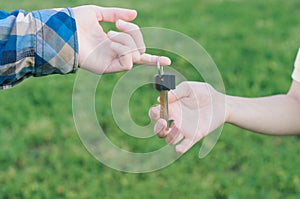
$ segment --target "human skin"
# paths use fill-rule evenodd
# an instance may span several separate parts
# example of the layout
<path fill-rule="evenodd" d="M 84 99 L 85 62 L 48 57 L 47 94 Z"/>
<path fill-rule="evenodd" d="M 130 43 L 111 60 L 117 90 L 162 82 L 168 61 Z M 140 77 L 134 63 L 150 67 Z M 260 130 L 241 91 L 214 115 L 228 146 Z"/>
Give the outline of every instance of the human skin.
<path fill-rule="evenodd" d="M 160 106 L 152 107 L 149 112 L 150 119 L 157 120 L 154 131 L 160 138 L 165 138 L 167 143 L 176 145 L 176 151 L 181 154 L 189 150 L 192 146 L 221 125 L 226 122 L 254 132 L 270 135 L 300 135 L 300 82 L 293 81 L 287 94 L 276 95 L 272 96 L 255 98 L 249 98 L 225 95 L 217 91 L 210 85 L 206 83 L 196 82 L 183 82 L 173 91 L 169 92 L 169 104 L 170 117 L 174 122 L 170 129 L 167 130 L 167 122 L 159 117 Z"/>
<path fill-rule="evenodd" d="M 137 14 L 136 10 L 117 8 L 107 8 L 92 5 L 82 6 L 72 8 L 76 23 L 78 36 L 79 54 L 79 67 L 97 74 L 101 74 L 112 73 L 126 70 L 130 70 L 133 66 L 133 64 L 156 65 L 157 57 L 156 55 L 151 55 L 146 53 L 146 49 L 142 34 L 139 27 L 135 24 L 130 22 L 136 18 Z M 117 28 L 121 32 L 111 31 L 105 33 L 99 22 L 110 22 L 115 23 Z M 170 65 L 171 62 L 169 58 L 165 57 L 160 58 L 161 65 Z"/>

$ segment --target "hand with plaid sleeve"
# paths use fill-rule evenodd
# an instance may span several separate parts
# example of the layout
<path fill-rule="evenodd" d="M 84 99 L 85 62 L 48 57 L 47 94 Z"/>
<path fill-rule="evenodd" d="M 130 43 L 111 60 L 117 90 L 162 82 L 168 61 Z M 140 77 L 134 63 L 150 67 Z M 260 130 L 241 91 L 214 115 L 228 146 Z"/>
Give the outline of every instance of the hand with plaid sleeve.
<path fill-rule="evenodd" d="M 137 14 L 135 10 L 116 8 L 106 8 L 95 6 L 82 6 L 70 9 L 66 8 L 41 10 L 28 13 L 22 10 L 18 10 L 11 13 L 0 11 L 0 89 L 6 89 L 12 87 L 26 78 L 33 76 L 43 76 L 53 74 L 64 74 L 73 73 L 77 70 L 78 66 L 82 68 L 98 74 L 112 73 L 131 69 L 134 63 L 151 65 L 155 65 L 157 56 L 151 55 L 145 53 L 145 46 L 142 35 L 138 26 L 128 21 L 134 20 Z M 120 32 L 110 31 L 106 34 L 98 22 L 111 22 L 115 23 Z M 161 60 L 162 65 L 170 65 L 170 60 L 164 56 Z"/>

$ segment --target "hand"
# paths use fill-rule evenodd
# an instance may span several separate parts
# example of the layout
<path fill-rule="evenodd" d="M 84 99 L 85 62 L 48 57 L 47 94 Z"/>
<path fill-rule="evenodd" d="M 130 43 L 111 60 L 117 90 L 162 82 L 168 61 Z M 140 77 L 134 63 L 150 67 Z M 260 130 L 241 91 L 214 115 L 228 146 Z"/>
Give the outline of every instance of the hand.
<path fill-rule="evenodd" d="M 138 26 L 126 21 L 132 21 L 137 16 L 137 12 L 133 10 L 117 8 L 106 8 L 95 6 L 81 6 L 73 8 L 78 33 L 79 53 L 79 66 L 82 68 L 98 74 L 111 73 L 131 69 L 134 63 L 150 65 L 156 65 L 157 56 L 151 55 L 145 53 L 145 46 L 142 35 Z M 116 26 L 121 32 L 110 31 L 106 34 L 98 22 L 112 22 L 116 23 Z M 163 57 L 161 59 L 161 65 L 169 65 L 171 62 L 169 58 Z"/>
<path fill-rule="evenodd" d="M 176 145 L 176 151 L 181 154 L 184 153 L 192 147 L 196 143 L 211 132 L 216 129 L 225 122 L 225 95 L 222 94 L 216 91 L 213 87 L 206 83 L 194 82 L 184 82 L 179 84 L 175 90 L 169 92 L 169 119 L 175 120 L 174 121 L 169 129 L 167 127 L 167 123 L 164 119 L 160 119 L 160 106 L 157 106 L 150 109 L 149 115 L 152 120 L 158 120 L 154 128 L 154 132 L 161 138 L 165 138 L 167 143 Z"/>

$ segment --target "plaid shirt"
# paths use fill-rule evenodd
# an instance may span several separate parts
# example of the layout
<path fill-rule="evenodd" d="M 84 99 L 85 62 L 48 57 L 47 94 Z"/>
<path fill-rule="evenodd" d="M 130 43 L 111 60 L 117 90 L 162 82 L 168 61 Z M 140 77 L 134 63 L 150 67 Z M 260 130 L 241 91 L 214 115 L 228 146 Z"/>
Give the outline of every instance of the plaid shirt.
<path fill-rule="evenodd" d="M 78 45 L 75 20 L 71 9 L 50 9 L 48 10 L 43 10 L 27 13 L 21 10 L 15 11 L 11 13 L 0 11 L 0 89 L 6 89 L 12 87 L 26 78 L 33 76 L 41 76 L 53 74 L 63 74 L 72 73 L 76 71 L 78 64 Z"/>

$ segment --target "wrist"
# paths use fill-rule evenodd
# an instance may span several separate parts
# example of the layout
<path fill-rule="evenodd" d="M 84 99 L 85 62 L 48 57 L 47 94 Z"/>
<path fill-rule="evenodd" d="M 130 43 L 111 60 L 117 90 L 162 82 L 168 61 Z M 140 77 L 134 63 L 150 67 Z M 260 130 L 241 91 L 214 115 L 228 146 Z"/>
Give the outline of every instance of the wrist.
<path fill-rule="evenodd" d="M 234 105 L 233 100 L 234 102 L 234 97 L 232 96 L 225 95 L 225 122 L 227 123 L 231 123 L 232 107 Z"/>

